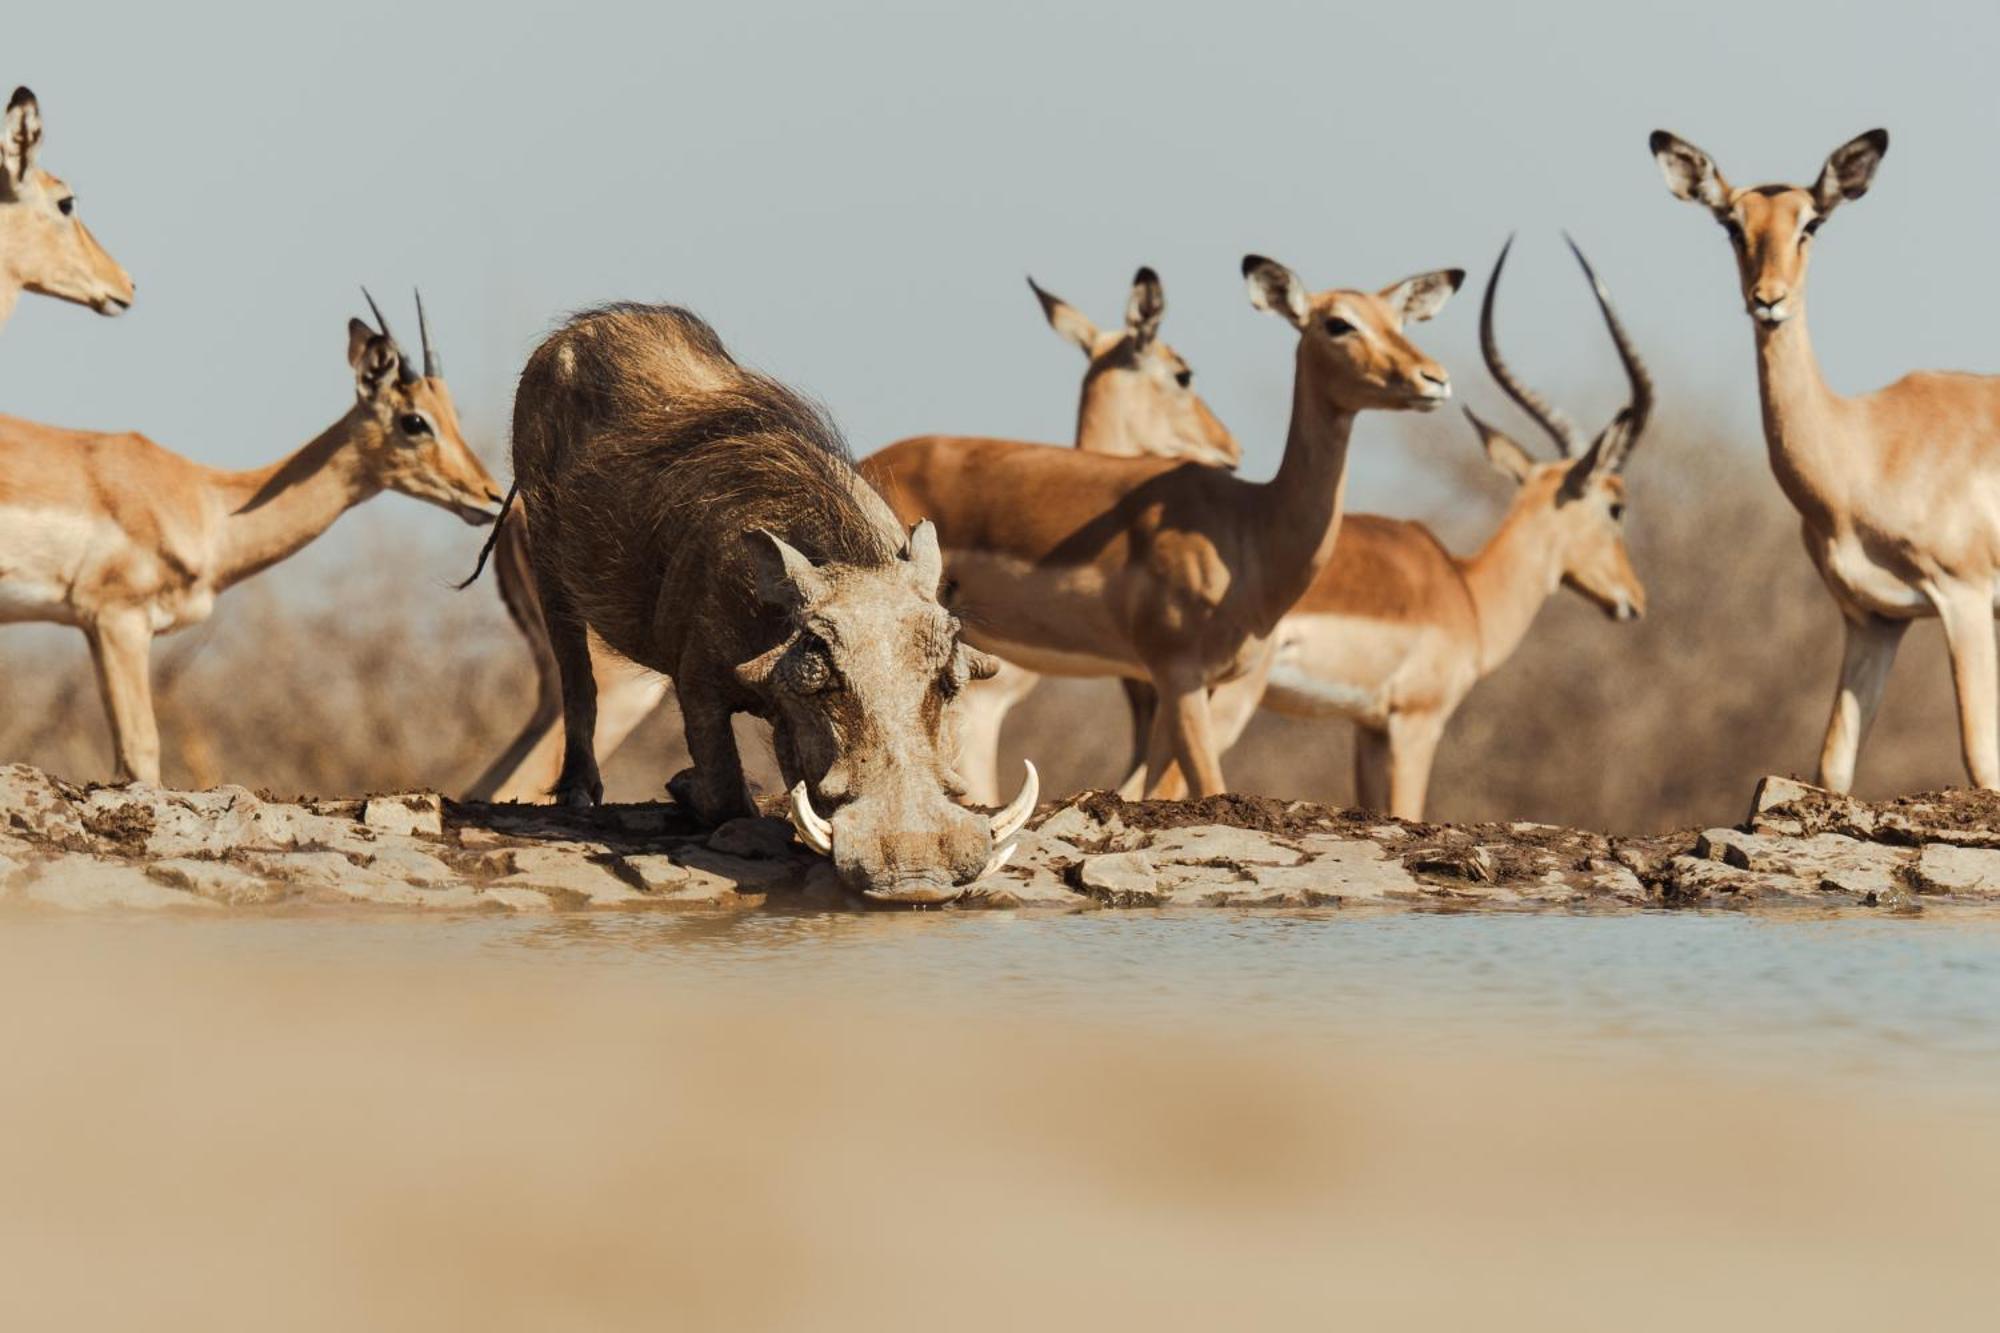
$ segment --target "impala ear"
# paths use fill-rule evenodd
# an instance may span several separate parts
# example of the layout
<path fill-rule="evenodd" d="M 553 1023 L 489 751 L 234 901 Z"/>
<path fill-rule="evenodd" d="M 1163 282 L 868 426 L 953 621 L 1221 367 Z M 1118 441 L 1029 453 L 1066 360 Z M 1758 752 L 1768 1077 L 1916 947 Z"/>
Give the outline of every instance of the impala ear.
<path fill-rule="evenodd" d="M 396 381 L 400 365 L 400 357 L 394 343 L 357 319 L 350 319 L 348 327 L 348 359 L 356 377 L 358 393 L 364 398 L 373 398 L 386 384 Z"/>
<path fill-rule="evenodd" d="M 1125 327 L 1132 337 L 1136 350 L 1143 351 L 1157 336 L 1165 309 L 1163 286 L 1156 272 L 1149 267 L 1141 267 L 1135 275 L 1125 316 Z"/>
<path fill-rule="evenodd" d="M 1592 481 L 1600 474 L 1614 473 L 1622 468 L 1632 442 L 1633 414 L 1627 407 L 1597 437 L 1590 448 L 1569 467 L 1558 495 L 1559 503 L 1565 503 L 1582 498 Z"/>
<path fill-rule="evenodd" d="M 1466 275 L 1463 269 L 1452 268 L 1434 271 L 1413 276 L 1382 290 L 1379 294 L 1384 301 L 1397 311 L 1405 322 L 1420 322 L 1432 318 L 1461 286 Z"/>
<path fill-rule="evenodd" d="M 1649 145 L 1662 171 L 1669 189 L 1680 199 L 1705 205 L 1712 210 L 1721 210 L 1728 203 L 1729 187 L 1713 160 L 1704 151 L 1667 131 L 1657 130 L 1650 136 Z"/>
<path fill-rule="evenodd" d="M 1888 148 L 1887 130 L 1876 129 L 1859 136 L 1838 148 L 1829 156 L 1813 189 L 1816 208 L 1823 217 L 1840 203 L 1860 198 L 1868 191 L 1873 176 Z"/>
<path fill-rule="evenodd" d="M 1030 276 L 1028 284 L 1040 303 L 1049 325 L 1061 336 L 1076 344 L 1087 356 L 1093 353 L 1099 332 L 1093 322 L 1078 310 L 1039 286 Z"/>
<path fill-rule="evenodd" d="M 1310 319 L 1310 300 L 1306 289 L 1296 274 L 1282 264 L 1259 255 L 1251 254 L 1243 258 L 1241 267 L 1252 307 L 1278 315 L 1296 328 L 1303 330 Z"/>
<path fill-rule="evenodd" d="M 41 116 L 37 99 L 26 86 L 16 88 L 7 106 L 4 119 L 4 139 L 0 141 L 0 170 L 9 193 L 16 191 L 34 167 L 43 133 Z"/>
<path fill-rule="evenodd" d="M 758 597 L 766 606 L 788 611 L 797 611 L 824 598 L 829 590 L 825 578 L 806 556 L 767 530 L 755 529 L 744 536 L 756 572 Z"/>
<path fill-rule="evenodd" d="M 1533 457 L 1513 439 L 1481 418 L 1468 407 L 1463 409 L 1464 414 L 1479 435 L 1487 458 L 1497 471 L 1517 484 L 1524 484 L 1531 474 L 1535 465 Z"/>

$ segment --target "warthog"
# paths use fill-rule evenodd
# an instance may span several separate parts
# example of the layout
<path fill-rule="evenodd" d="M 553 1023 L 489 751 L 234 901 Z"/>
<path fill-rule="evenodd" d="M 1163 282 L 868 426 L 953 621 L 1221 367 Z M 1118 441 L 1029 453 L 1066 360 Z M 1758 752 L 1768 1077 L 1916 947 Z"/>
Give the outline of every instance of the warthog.
<path fill-rule="evenodd" d="M 730 724 L 736 712 L 770 721 L 795 827 L 806 844 L 833 859 L 844 885 L 879 901 L 946 902 L 1006 858 L 1039 793 L 1033 765 L 1015 802 L 991 818 L 960 807 L 950 743 L 952 702 L 969 679 L 991 675 L 997 663 L 961 642 L 958 622 L 939 602 L 942 554 L 928 521 L 907 532 L 856 471 L 837 429 L 821 411 L 779 382 L 738 365 L 706 322 L 680 308 L 619 304 L 577 315 L 535 350 L 517 388 L 513 429 L 515 479 L 528 523 L 535 579 L 562 682 L 565 744 L 556 797 L 585 808 L 603 796 L 593 745 L 596 699 L 587 635 L 593 630 L 615 651 L 674 680 L 693 766 L 668 784 L 676 798 L 710 823 L 756 813 Z"/>

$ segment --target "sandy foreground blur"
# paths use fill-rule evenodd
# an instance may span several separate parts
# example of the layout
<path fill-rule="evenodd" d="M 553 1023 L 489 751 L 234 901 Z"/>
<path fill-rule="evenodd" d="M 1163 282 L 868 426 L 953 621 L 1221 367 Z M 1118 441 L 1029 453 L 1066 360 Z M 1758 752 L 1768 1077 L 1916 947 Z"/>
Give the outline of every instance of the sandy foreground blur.
<path fill-rule="evenodd" d="M 1642 1077 L 1509 1055 L 1503 1039 L 1477 1065 L 1397 1058 L 1393 1033 L 1352 1040 L 1305 1032 L 1123 1028 L 1099 1015 L 1062 1027 L 978 1012 L 909 1013 L 806 992 L 700 1012 L 621 971 L 493 962 L 235 962 L 180 935 L 0 926 L 0 1329 L 878 1329 L 1125 1328 L 1598 1329 L 1985 1326 L 1995 1298 L 2000 1146 L 1977 1105 L 1919 1104 L 1651 1068 Z"/>

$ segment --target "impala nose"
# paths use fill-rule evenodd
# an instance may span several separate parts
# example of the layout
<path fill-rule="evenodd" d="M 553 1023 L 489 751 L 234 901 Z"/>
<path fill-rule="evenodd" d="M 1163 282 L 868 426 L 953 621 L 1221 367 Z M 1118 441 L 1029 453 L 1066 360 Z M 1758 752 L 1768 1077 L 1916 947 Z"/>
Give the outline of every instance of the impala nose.
<path fill-rule="evenodd" d="M 1793 310 L 1788 287 L 1782 284 L 1761 283 L 1751 292 L 1750 311 L 1759 322 L 1771 325 L 1780 324 L 1790 317 Z"/>

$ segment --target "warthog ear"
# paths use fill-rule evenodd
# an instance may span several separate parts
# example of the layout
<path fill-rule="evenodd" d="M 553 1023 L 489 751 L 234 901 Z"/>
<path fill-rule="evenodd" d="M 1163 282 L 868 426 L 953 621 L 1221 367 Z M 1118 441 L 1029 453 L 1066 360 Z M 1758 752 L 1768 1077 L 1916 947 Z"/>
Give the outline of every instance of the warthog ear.
<path fill-rule="evenodd" d="M 904 557 L 909 563 L 912 580 L 924 595 L 935 597 L 942 583 L 943 575 L 943 562 L 935 526 L 926 518 L 918 522 L 911 531 Z"/>
<path fill-rule="evenodd" d="M 796 611 L 824 598 L 828 591 L 826 580 L 806 556 L 767 530 L 757 529 L 745 536 L 757 577 L 757 595 L 768 606 L 789 611 Z"/>

